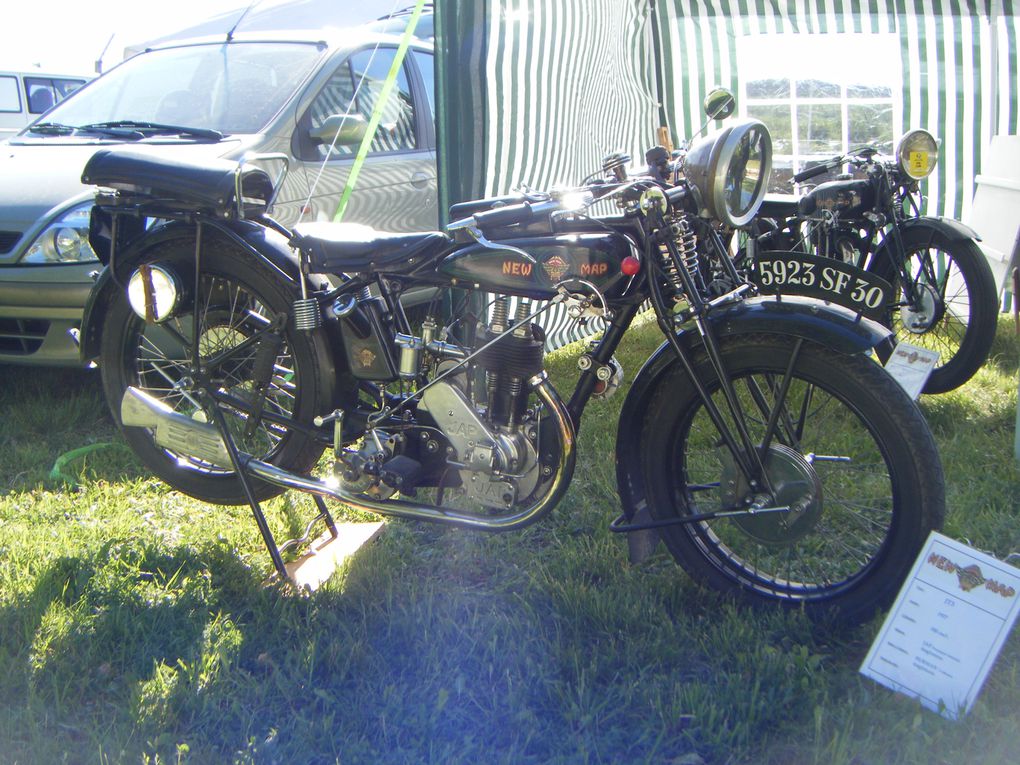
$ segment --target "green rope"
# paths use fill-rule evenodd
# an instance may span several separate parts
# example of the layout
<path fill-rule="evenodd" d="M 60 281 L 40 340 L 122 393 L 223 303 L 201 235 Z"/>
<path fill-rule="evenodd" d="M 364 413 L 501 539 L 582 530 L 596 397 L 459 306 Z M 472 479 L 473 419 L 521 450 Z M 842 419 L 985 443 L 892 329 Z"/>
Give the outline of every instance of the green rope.
<path fill-rule="evenodd" d="M 418 0 L 401 40 L 398 49 L 371 115 L 366 131 L 353 164 L 339 203 L 332 222 L 340 222 L 342 219 L 362 166 L 365 160 L 382 116 L 382 111 L 391 93 L 425 4 L 425 0 Z"/>
<path fill-rule="evenodd" d="M 123 446 L 123 444 L 118 442 L 101 442 L 87 445 L 67 452 L 59 456 L 56 460 L 49 474 L 49 479 L 59 479 L 73 486 L 78 484 L 77 478 L 66 474 L 63 471 L 68 463 L 83 456 L 99 449 L 114 446 Z"/>

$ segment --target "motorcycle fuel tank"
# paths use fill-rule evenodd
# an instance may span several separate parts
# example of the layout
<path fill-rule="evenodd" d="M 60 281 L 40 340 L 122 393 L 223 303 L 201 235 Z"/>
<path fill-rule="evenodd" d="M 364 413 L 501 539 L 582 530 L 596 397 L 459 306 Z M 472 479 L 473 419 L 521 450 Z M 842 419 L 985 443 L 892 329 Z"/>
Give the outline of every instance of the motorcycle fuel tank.
<path fill-rule="evenodd" d="M 547 300 L 556 295 L 556 284 L 577 278 L 593 284 L 607 297 L 615 297 L 623 292 L 630 278 L 620 271 L 623 258 L 635 254 L 628 239 L 616 233 L 526 237 L 500 241 L 493 244 L 515 248 L 511 250 L 473 244 L 455 252 L 445 258 L 437 270 L 455 283 L 466 283 L 488 291 L 528 298 Z"/>
<path fill-rule="evenodd" d="M 874 207 L 874 190 L 870 180 L 838 180 L 818 185 L 800 201 L 800 215 L 809 216 L 824 211 L 837 213 L 843 217 L 859 216 Z"/>

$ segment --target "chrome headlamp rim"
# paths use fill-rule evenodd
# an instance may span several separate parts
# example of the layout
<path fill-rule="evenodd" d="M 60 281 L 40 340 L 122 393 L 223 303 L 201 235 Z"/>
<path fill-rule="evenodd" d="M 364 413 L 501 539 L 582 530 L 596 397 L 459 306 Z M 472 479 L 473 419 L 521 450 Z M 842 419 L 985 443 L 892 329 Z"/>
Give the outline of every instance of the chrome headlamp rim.
<path fill-rule="evenodd" d="M 721 142 L 721 148 L 712 187 L 716 211 L 723 220 L 730 225 L 739 227 L 747 224 L 756 214 L 764 198 L 771 169 L 772 153 L 771 136 L 766 126 L 758 120 L 744 120 L 731 126 L 730 131 Z M 750 204 L 743 212 L 731 210 L 726 197 L 725 182 L 733 156 L 743 139 L 756 130 L 760 131 L 762 155 L 758 183 Z M 747 178 L 746 168 L 742 176 L 742 181 Z"/>
<path fill-rule="evenodd" d="M 939 143 L 932 133 L 922 128 L 910 130 L 902 136 L 896 147 L 896 157 L 897 165 L 904 174 L 914 180 L 921 180 L 929 176 L 935 169 L 938 158 Z"/>
<path fill-rule="evenodd" d="M 772 147 L 771 136 L 766 125 L 757 119 L 745 119 L 736 122 L 701 140 L 689 151 L 685 161 L 684 173 L 698 194 L 700 215 L 721 221 L 729 226 L 740 227 L 750 222 L 757 213 L 766 193 L 772 164 Z M 757 183 L 750 202 L 743 210 L 733 210 L 729 203 L 726 186 L 730 166 L 735 154 L 743 139 L 756 132 L 759 138 L 760 164 Z M 741 184 L 747 178 L 746 166 L 741 176 Z"/>
<path fill-rule="evenodd" d="M 172 270 L 158 265 L 145 265 L 135 270 L 128 280 L 127 295 L 129 303 L 134 313 L 146 322 L 161 323 L 174 316 L 180 304 L 181 288 L 180 282 Z M 149 288 L 145 287 L 148 279 Z"/>

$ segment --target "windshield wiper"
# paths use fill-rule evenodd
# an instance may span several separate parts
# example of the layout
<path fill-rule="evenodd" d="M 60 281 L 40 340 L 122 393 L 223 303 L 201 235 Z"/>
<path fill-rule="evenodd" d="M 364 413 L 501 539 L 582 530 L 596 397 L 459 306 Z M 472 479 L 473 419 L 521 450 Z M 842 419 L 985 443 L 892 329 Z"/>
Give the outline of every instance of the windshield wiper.
<path fill-rule="evenodd" d="M 144 121 L 122 120 L 88 124 L 81 126 L 80 130 L 113 131 L 124 129 L 141 132 L 148 132 L 154 134 L 172 134 L 192 137 L 207 140 L 218 141 L 224 139 L 224 134 L 219 131 L 212 129 L 191 127 Z"/>
<path fill-rule="evenodd" d="M 70 135 L 77 129 L 73 126 L 51 122 L 45 122 L 32 125 L 28 128 L 28 132 L 46 135 Z"/>

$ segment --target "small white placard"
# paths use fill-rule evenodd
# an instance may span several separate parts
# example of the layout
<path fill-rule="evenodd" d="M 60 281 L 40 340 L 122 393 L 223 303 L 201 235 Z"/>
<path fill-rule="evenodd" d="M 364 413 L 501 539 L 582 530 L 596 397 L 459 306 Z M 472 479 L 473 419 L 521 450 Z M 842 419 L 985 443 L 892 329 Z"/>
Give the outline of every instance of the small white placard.
<path fill-rule="evenodd" d="M 886 370 L 896 379 L 912 399 L 917 399 L 939 358 L 939 352 L 917 347 L 900 341 L 896 346 L 893 352 L 885 365 Z"/>
<path fill-rule="evenodd" d="M 861 673 L 894 690 L 918 699 L 922 705 L 952 720 L 969 711 L 1018 615 L 1020 583 L 1020 570 L 995 558 L 936 532 L 932 532 L 860 668 Z"/>

